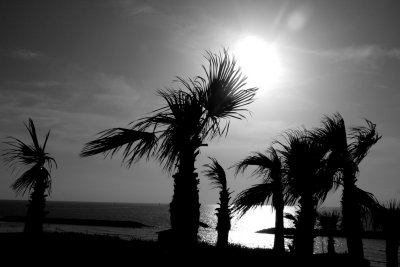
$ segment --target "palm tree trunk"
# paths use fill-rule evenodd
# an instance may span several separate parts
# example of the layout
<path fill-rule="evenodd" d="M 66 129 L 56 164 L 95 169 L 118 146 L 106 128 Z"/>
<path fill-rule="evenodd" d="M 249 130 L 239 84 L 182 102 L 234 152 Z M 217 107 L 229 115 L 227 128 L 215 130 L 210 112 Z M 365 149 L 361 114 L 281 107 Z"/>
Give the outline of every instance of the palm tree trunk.
<path fill-rule="evenodd" d="M 217 242 L 217 246 L 220 247 L 226 247 L 228 244 L 229 233 L 231 226 L 230 222 L 231 218 L 229 207 L 229 193 L 227 189 L 220 191 L 220 207 L 216 210 L 218 211 L 217 215 L 218 219 L 217 226 L 216 228 L 218 233 Z"/>
<path fill-rule="evenodd" d="M 275 198 L 275 213 L 276 211 L 275 218 L 275 227 L 274 246 L 274 250 L 278 253 L 282 253 L 285 251 L 284 240 L 284 208 L 283 195 L 276 192 L 273 197 Z"/>
<path fill-rule="evenodd" d="M 335 254 L 335 246 L 334 248 L 335 241 L 332 235 L 329 235 L 328 237 L 327 246 L 328 254 L 332 255 Z"/>
<path fill-rule="evenodd" d="M 196 244 L 200 217 L 200 212 L 199 193 L 198 186 L 199 182 L 198 175 L 195 171 L 194 164 L 197 153 L 188 153 L 190 149 L 186 149 L 186 153 L 182 153 L 178 173 L 173 175 L 174 181 L 174 191 L 173 198 L 170 204 L 170 216 L 171 226 L 175 240 L 174 240 L 178 246 L 188 246 Z"/>
<path fill-rule="evenodd" d="M 389 233 L 390 236 L 387 236 L 386 241 L 386 266 L 389 267 L 398 267 L 398 241 L 397 237 L 393 236 L 395 232 Z"/>
<path fill-rule="evenodd" d="M 354 198 L 354 191 L 355 185 L 352 181 L 348 181 L 344 180 L 343 193 L 341 203 L 342 201 L 343 225 L 345 234 L 347 238 L 347 245 L 349 254 L 357 258 L 364 258 L 363 244 L 362 239 L 362 224 L 361 219 L 360 208 L 359 204 Z"/>
<path fill-rule="evenodd" d="M 45 191 L 47 187 L 43 179 L 38 179 L 38 181 L 36 182 L 28 204 L 27 216 L 24 229 L 24 232 L 30 234 L 41 234 L 43 231 L 43 223 L 46 212 L 45 213 L 46 198 Z"/>
<path fill-rule="evenodd" d="M 316 217 L 316 213 L 312 195 L 303 195 L 299 201 L 300 207 L 301 207 L 297 225 L 294 243 L 295 249 L 295 253 L 303 257 L 312 255 L 314 250 L 314 229 Z"/>

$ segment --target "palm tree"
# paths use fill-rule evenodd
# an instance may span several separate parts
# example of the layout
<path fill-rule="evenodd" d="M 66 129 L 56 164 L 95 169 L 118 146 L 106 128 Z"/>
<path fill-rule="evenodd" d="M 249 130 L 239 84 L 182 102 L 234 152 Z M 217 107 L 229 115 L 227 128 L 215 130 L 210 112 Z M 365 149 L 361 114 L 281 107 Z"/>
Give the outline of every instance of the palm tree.
<path fill-rule="evenodd" d="M 296 253 L 303 256 L 313 255 L 314 239 L 314 230 L 317 213 L 317 208 L 325 199 L 329 191 L 338 188 L 334 182 L 334 172 L 330 167 L 330 163 L 326 157 L 326 152 L 323 146 L 312 140 L 308 131 L 304 130 L 293 130 L 285 133 L 285 142 L 276 142 L 281 146 L 280 153 L 282 156 L 282 162 L 285 179 L 285 193 L 289 204 L 292 205 L 298 203 L 299 208 L 297 216 L 297 221 L 295 235 L 293 244 Z"/>
<path fill-rule="evenodd" d="M 398 267 L 398 244 L 400 237 L 400 231 L 399 227 L 400 223 L 400 202 L 395 200 L 391 200 L 385 203 L 379 205 L 381 206 L 372 214 L 372 219 L 376 227 L 382 227 L 383 231 L 386 241 L 386 263 L 388 267 Z"/>
<path fill-rule="evenodd" d="M 206 146 L 205 142 L 219 136 L 227 135 L 231 118 L 241 119 L 245 116 L 241 113 L 246 111 L 245 106 L 253 102 L 257 88 L 244 89 L 246 78 L 242 76 L 240 69 L 236 65 L 236 61 L 225 51 L 219 54 L 207 53 L 208 68 L 204 67 L 205 76 L 187 80 L 178 77 L 177 82 L 184 88 L 175 90 L 168 89 L 157 92 L 167 104 L 153 111 L 151 115 L 133 122 L 130 129 L 120 128 L 114 128 L 101 132 L 99 138 L 86 144 L 81 153 L 83 157 L 101 154 L 112 157 L 124 147 L 123 154 L 123 161 L 129 166 L 142 158 L 148 159 L 152 157 L 158 160 L 168 173 L 174 172 L 174 191 L 172 200 L 170 204 L 171 228 L 177 240 L 181 241 L 185 244 L 197 242 L 197 234 L 199 225 L 200 207 L 198 192 L 198 180 L 195 166 L 196 158 L 200 151 L 201 146 Z"/>
<path fill-rule="evenodd" d="M 252 175 L 262 176 L 262 182 L 251 187 L 241 192 L 234 200 L 234 211 L 239 212 L 239 216 L 243 216 L 247 211 L 258 206 L 261 206 L 271 201 L 272 206 L 275 210 L 275 225 L 274 250 L 279 253 L 284 252 L 284 234 L 283 213 L 285 202 L 283 191 L 283 173 L 281 159 L 274 147 L 270 147 L 265 153 L 256 152 L 235 164 L 235 172 L 236 176 L 240 172 L 244 172 L 248 167 L 252 166 L 256 167 Z"/>
<path fill-rule="evenodd" d="M 205 164 L 204 167 L 208 168 L 204 172 L 207 177 L 211 180 L 211 184 L 216 188 L 220 190 L 219 207 L 215 210 L 217 210 L 217 218 L 218 220 L 216 229 L 218 233 L 217 246 L 222 247 L 227 247 L 228 243 L 229 232 L 231 228 L 231 223 L 232 213 L 229 202 L 231 193 L 227 185 L 226 175 L 224 170 L 215 158 L 209 157 L 212 162 L 211 164 Z"/>
<path fill-rule="evenodd" d="M 51 185 L 51 170 L 54 163 L 57 168 L 56 161 L 45 151 L 47 142 L 50 134 L 50 130 L 46 135 L 43 145 L 40 146 L 37 136 L 33 120 L 29 118 L 29 125 L 25 124 L 33 143 L 28 144 L 14 137 L 8 137 L 9 141 L 4 142 L 9 148 L 2 154 L 5 163 L 14 170 L 18 169 L 17 174 L 18 177 L 11 187 L 16 193 L 24 195 L 26 192 L 31 193 L 27 213 L 27 217 L 25 225 L 24 232 L 31 234 L 40 234 L 43 230 L 43 221 L 46 214 L 45 210 L 46 198 L 46 192 L 50 195 Z M 19 175 L 22 170 L 23 172 Z"/>
<path fill-rule="evenodd" d="M 368 209 L 375 207 L 376 202 L 373 195 L 357 187 L 356 183 L 359 171 L 358 166 L 368 153 L 370 149 L 381 137 L 376 130 L 376 125 L 370 121 L 366 120 L 367 125 L 365 126 L 351 128 L 349 132 L 347 132 L 343 118 L 338 112 L 331 117 L 326 116 L 322 121 L 323 127 L 315 129 L 312 134 L 315 141 L 323 145 L 326 149 L 330 159 L 336 165 L 337 173 L 339 178 L 338 182 L 343 186 L 342 201 L 341 199 L 343 220 L 343 228 L 347 237 L 347 244 L 349 253 L 356 257 L 360 258 L 364 257 L 362 238 L 362 224 L 361 217 L 363 208 Z"/>
<path fill-rule="evenodd" d="M 327 248 L 328 250 L 328 254 L 335 254 L 335 249 L 334 244 L 335 246 L 335 241 L 333 237 L 333 232 L 338 229 L 337 228 L 340 216 L 338 212 L 334 211 L 326 211 L 318 214 L 318 223 L 321 230 L 326 231 L 328 238 L 328 244 Z"/>

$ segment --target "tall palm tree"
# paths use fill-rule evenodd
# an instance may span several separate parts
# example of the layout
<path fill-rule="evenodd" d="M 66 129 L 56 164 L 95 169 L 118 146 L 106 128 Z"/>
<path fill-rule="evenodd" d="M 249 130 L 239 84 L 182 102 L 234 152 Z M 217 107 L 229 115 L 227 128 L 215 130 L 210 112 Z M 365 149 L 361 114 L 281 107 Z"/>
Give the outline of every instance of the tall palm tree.
<path fill-rule="evenodd" d="M 25 124 L 30 136 L 32 143 L 28 144 L 17 138 L 13 137 L 8 137 L 9 141 L 4 142 L 8 147 L 2 155 L 5 163 L 14 170 L 18 169 L 17 174 L 18 179 L 10 186 L 16 193 L 24 195 L 26 192 L 31 193 L 27 213 L 27 217 L 25 225 L 24 232 L 31 234 L 40 234 L 43 230 L 43 221 L 45 216 L 46 192 L 49 194 L 51 189 L 51 170 L 54 163 L 57 168 L 56 161 L 45 151 L 50 132 L 50 130 L 46 135 L 43 145 L 40 146 L 37 136 L 33 120 L 29 118 L 29 125 Z"/>
<path fill-rule="evenodd" d="M 199 180 L 195 171 L 195 163 L 201 147 L 209 140 L 228 133 L 231 118 L 241 119 L 245 116 L 241 113 L 246 111 L 245 106 L 253 102 L 257 88 L 244 89 L 246 78 L 242 76 L 240 69 L 236 66 L 236 62 L 225 49 L 223 53 L 215 54 L 208 52 L 206 56 L 208 67 L 203 66 L 205 76 L 187 80 L 178 77 L 177 81 L 183 89 L 168 89 L 157 92 L 166 104 L 160 108 L 153 111 L 151 115 L 138 120 L 131 123 L 130 129 L 120 128 L 114 128 L 101 132 L 99 138 L 86 144 L 81 153 L 83 157 L 101 154 L 112 157 L 124 147 L 123 154 L 123 161 L 129 166 L 142 158 L 148 159 L 152 157 L 158 160 L 168 173 L 174 172 L 174 191 L 172 200 L 170 204 L 171 226 L 176 239 L 185 243 L 196 243 L 199 224 L 200 208 L 198 189 Z"/>
<path fill-rule="evenodd" d="M 334 182 L 334 172 L 330 167 L 330 163 L 326 157 L 326 152 L 323 146 L 312 140 L 308 131 L 304 130 L 293 130 L 285 133 L 285 142 L 276 141 L 281 146 L 280 151 L 285 179 L 285 193 L 288 200 L 288 204 L 292 204 L 298 203 L 299 209 L 297 216 L 297 222 L 294 240 L 294 248 L 296 253 L 303 256 L 313 255 L 314 239 L 314 229 L 316 221 L 317 212 L 317 208 L 325 199 L 329 191 L 338 188 Z"/>
<path fill-rule="evenodd" d="M 235 164 L 235 172 L 236 176 L 240 172 L 244 172 L 248 167 L 252 166 L 256 167 L 252 175 L 262 176 L 262 182 L 247 189 L 238 194 L 234 201 L 234 210 L 239 213 L 240 216 L 244 215 L 247 211 L 258 206 L 261 206 L 271 201 L 272 206 L 275 210 L 275 225 L 274 250 L 279 253 L 284 252 L 284 233 L 283 214 L 285 202 L 283 190 L 283 169 L 280 156 L 274 147 L 270 147 L 265 153 L 256 152 Z"/>
<path fill-rule="evenodd" d="M 396 200 L 391 200 L 385 203 L 379 205 L 381 206 L 372 214 L 372 219 L 376 227 L 382 228 L 386 241 L 386 263 L 388 267 L 398 267 L 398 245 L 400 237 L 400 227 L 399 229 L 400 221 L 400 202 Z"/>
<path fill-rule="evenodd" d="M 330 117 L 326 116 L 322 121 L 323 126 L 313 130 L 313 139 L 323 145 L 326 149 L 329 157 L 336 167 L 340 183 L 343 187 L 342 200 L 341 198 L 343 221 L 343 228 L 347 237 L 347 244 L 349 253 L 356 257 L 360 258 L 364 257 L 362 238 L 362 230 L 363 228 L 361 218 L 362 210 L 375 207 L 376 202 L 373 195 L 357 187 L 356 183 L 359 172 L 358 166 L 368 153 L 370 149 L 381 137 L 376 130 L 376 124 L 366 119 L 366 126 L 356 127 L 352 128 L 347 132 L 343 118 L 338 112 Z"/>
<path fill-rule="evenodd" d="M 229 232 L 231 228 L 231 223 L 232 213 L 229 202 L 231 193 L 227 185 L 227 181 L 225 171 L 215 158 L 209 157 L 212 162 L 211 164 L 206 164 L 203 166 L 207 168 L 204 172 L 207 177 L 211 180 L 211 184 L 216 188 L 220 190 L 219 204 L 219 208 L 217 208 L 217 227 L 216 227 L 218 235 L 217 240 L 217 246 L 222 247 L 227 247 L 228 243 Z"/>

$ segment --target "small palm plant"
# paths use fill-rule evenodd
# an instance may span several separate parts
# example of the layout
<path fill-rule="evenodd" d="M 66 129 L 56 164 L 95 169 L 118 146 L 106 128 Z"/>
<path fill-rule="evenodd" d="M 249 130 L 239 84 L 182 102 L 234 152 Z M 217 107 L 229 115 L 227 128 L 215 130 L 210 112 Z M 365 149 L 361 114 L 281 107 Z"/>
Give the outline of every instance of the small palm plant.
<path fill-rule="evenodd" d="M 32 140 L 32 144 L 28 144 L 14 137 L 8 137 L 9 141 L 4 142 L 9 148 L 2 154 L 4 162 L 14 171 L 18 168 L 17 173 L 18 179 L 10 186 L 16 193 L 24 195 L 27 192 L 31 193 L 28 206 L 27 217 L 25 225 L 24 232 L 32 234 L 40 234 L 43 230 L 43 221 L 46 214 L 45 210 L 46 198 L 46 192 L 49 194 L 51 190 L 51 170 L 54 163 L 57 168 L 56 161 L 45 151 L 47 142 L 50 134 L 50 130 L 46 135 L 44 143 L 40 146 L 37 136 L 33 120 L 29 118 L 29 123 L 26 127 Z M 21 175 L 18 174 L 23 171 Z"/>
<path fill-rule="evenodd" d="M 326 211 L 318 214 L 318 224 L 321 230 L 326 231 L 328 238 L 328 244 L 327 248 L 328 250 L 328 254 L 335 254 L 335 249 L 334 244 L 335 246 L 335 241 L 333 237 L 333 232 L 337 230 L 337 228 L 340 217 L 339 213 L 336 211 Z"/>
<path fill-rule="evenodd" d="M 205 164 L 204 167 L 208 168 L 204 172 L 207 177 L 211 180 L 211 184 L 216 188 L 220 190 L 219 207 L 215 210 L 217 211 L 216 215 L 218 220 L 216 229 L 218 233 L 217 246 L 222 247 L 227 247 L 228 243 L 229 232 L 231 228 L 231 223 L 232 213 L 229 202 L 231 193 L 227 185 L 227 181 L 225 171 L 215 158 L 209 157 L 212 162 L 211 164 Z"/>
<path fill-rule="evenodd" d="M 234 165 L 236 171 L 236 175 L 249 167 L 256 167 L 252 174 L 259 176 L 263 179 L 261 183 L 255 185 L 245 190 L 238 194 L 234 201 L 234 210 L 239 213 L 240 216 L 244 215 L 247 211 L 258 206 L 261 206 L 267 203 L 271 200 L 272 207 L 275 209 L 275 227 L 274 250 L 279 253 L 284 252 L 284 231 L 283 212 L 285 203 L 283 183 L 283 170 L 280 156 L 273 146 L 271 147 L 264 153 L 257 152 L 252 155 L 247 157 Z"/>

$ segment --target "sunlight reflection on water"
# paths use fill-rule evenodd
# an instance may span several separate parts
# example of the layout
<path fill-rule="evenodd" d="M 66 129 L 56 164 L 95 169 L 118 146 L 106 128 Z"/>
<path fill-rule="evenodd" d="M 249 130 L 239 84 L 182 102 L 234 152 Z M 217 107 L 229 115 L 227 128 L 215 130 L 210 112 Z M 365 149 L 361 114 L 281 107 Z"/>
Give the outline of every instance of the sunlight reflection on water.
<path fill-rule="evenodd" d="M 269 205 L 256 208 L 248 212 L 240 218 L 236 215 L 232 220 L 232 226 L 229 235 L 229 243 L 236 244 L 254 248 L 258 247 L 263 248 L 273 248 L 274 235 L 256 233 L 257 231 L 273 227 L 275 226 L 275 212 Z M 216 242 L 217 236 L 215 229 L 217 222 L 217 218 L 215 215 L 215 209 L 218 205 L 203 205 L 201 213 L 201 221 L 210 226 L 210 228 L 201 228 L 199 232 L 202 241 L 208 242 L 213 244 Z M 287 228 L 293 227 L 292 221 L 284 219 L 284 226 Z M 285 212 L 294 213 L 295 209 L 294 207 L 285 207 Z M 286 248 L 288 248 L 288 244 L 290 244 L 290 239 L 285 239 Z"/>

